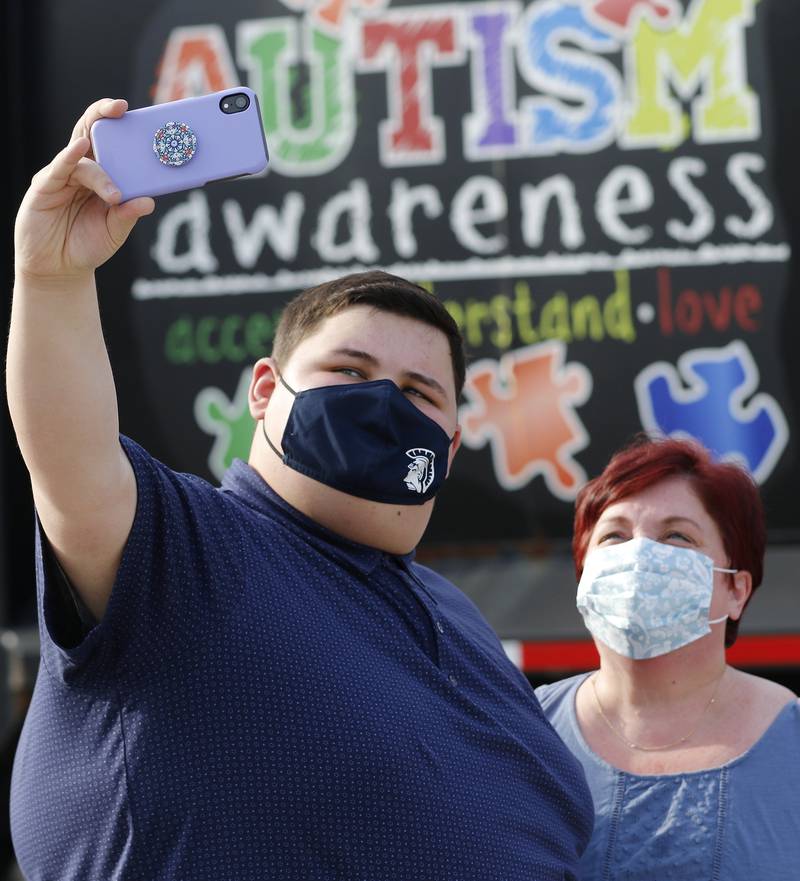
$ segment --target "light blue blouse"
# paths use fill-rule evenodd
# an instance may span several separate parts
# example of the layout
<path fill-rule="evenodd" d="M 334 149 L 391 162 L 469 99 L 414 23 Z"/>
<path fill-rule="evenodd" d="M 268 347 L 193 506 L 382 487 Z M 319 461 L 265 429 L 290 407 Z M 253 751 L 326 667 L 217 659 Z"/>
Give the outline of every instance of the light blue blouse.
<path fill-rule="evenodd" d="M 546 716 L 584 768 L 594 801 L 596 816 L 594 833 L 580 865 L 581 881 L 796 881 L 800 878 L 800 703 L 794 700 L 784 707 L 761 738 L 747 752 L 719 767 L 688 773 L 642 776 L 624 772 L 608 764 L 589 748 L 580 730 L 575 711 L 575 694 L 588 673 L 538 688 L 536 692 Z"/>

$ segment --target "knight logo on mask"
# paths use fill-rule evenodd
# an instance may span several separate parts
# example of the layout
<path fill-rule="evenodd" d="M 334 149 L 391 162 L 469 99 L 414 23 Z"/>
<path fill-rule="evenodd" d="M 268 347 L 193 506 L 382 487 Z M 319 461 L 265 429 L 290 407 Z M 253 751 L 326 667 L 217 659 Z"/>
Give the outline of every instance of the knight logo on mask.
<path fill-rule="evenodd" d="M 434 464 L 435 455 L 432 451 L 422 448 L 414 448 L 405 452 L 413 460 L 408 466 L 408 472 L 404 480 L 407 487 L 411 492 L 425 493 L 431 485 L 435 477 Z"/>

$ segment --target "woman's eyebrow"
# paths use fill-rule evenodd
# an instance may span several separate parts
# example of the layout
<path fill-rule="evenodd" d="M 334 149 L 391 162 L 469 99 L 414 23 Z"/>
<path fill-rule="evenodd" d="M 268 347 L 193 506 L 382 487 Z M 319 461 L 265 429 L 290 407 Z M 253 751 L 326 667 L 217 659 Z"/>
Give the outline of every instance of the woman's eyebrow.
<path fill-rule="evenodd" d="M 699 529 L 702 527 L 696 521 L 689 517 L 681 515 L 670 515 L 658 521 L 661 526 L 666 526 L 673 525 L 677 523 L 688 523 Z M 629 525 L 630 519 L 621 515 L 604 518 L 601 516 L 598 521 L 598 525 L 608 526 L 613 525 Z"/>
<path fill-rule="evenodd" d="M 614 525 L 628 525 L 630 521 L 626 517 L 619 515 L 608 517 L 603 517 L 602 514 L 598 521 L 598 525 L 602 524 L 603 526 Z"/>
<path fill-rule="evenodd" d="M 696 521 L 689 517 L 680 515 L 674 515 L 664 518 L 661 522 L 665 525 L 669 525 L 680 522 L 685 522 L 691 524 L 697 528 L 701 529 L 700 525 Z"/>

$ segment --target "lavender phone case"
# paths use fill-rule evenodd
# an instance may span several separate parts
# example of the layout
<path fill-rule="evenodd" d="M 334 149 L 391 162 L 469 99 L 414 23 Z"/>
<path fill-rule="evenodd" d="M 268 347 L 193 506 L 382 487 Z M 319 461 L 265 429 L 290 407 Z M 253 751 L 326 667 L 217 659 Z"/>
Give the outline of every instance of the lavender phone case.
<path fill-rule="evenodd" d="M 129 111 L 117 119 L 100 119 L 92 125 L 91 136 L 95 158 L 120 189 L 124 201 L 143 195 L 154 196 L 201 186 L 210 181 L 261 172 L 267 167 L 268 154 L 256 93 L 244 87 L 236 87 L 225 91 Z M 224 113 L 220 105 L 223 97 L 243 93 L 250 98 L 249 106 L 241 112 Z"/>

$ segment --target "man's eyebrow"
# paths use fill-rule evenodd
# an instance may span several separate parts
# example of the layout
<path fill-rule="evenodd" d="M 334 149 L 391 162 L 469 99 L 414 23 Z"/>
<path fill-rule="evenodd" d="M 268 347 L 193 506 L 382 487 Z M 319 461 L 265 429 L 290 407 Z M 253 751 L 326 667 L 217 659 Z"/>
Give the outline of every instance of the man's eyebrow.
<path fill-rule="evenodd" d="M 435 379 L 429 376 L 413 371 L 407 371 L 403 374 L 410 379 L 414 380 L 432 389 L 444 398 L 447 399 L 447 393 L 444 387 Z"/>
<path fill-rule="evenodd" d="M 378 359 L 370 353 L 360 350 L 345 347 L 335 350 L 330 354 L 334 355 L 343 356 L 365 361 L 373 365 L 378 365 L 379 363 Z"/>

